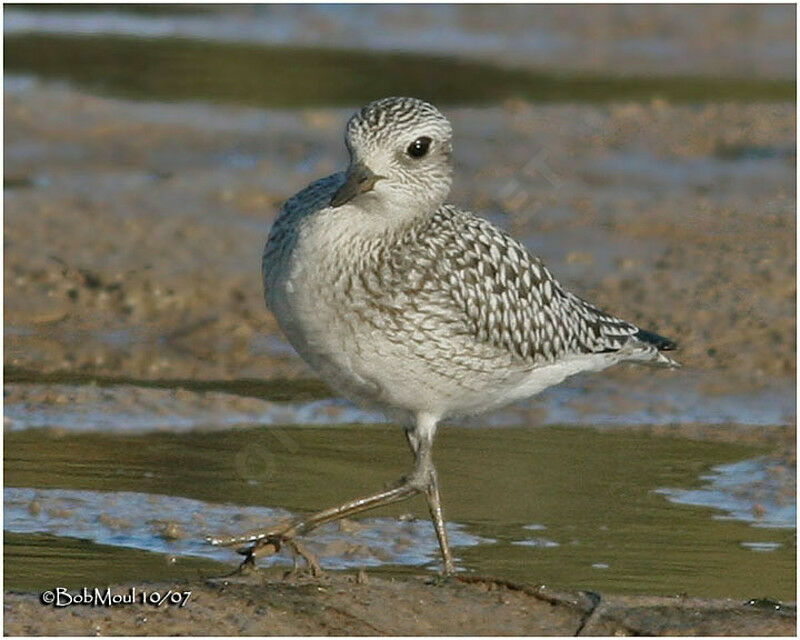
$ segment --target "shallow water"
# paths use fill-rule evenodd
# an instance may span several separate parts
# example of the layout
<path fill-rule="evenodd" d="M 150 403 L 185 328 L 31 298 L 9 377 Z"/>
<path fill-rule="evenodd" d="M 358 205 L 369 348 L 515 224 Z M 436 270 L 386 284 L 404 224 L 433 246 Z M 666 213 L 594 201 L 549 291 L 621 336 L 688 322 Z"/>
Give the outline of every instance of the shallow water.
<path fill-rule="evenodd" d="M 596 9 L 504 7 L 502 11 L 452 5 L 432 5 L 415 7 L 324 5 L 203 8 L 149 7 L 11 7 L 4 17 L 5 72 L 68 82 L 92 91 L 147 100 L 206 100 L 272 107 L 361 104 L 381 95 L 395 95 L 400 87 L 407 95 L 419 95 L 440 104 L 465 103 L 493 103 L 513 97 L 545 101 L 649 100 L 656 97 L 674 101 L 725 100 L 793 100 L 794 48 L 788 29 L 777 41 L 754 32 L 742 33 L 746 46 L 712 50 L 695 35 L 699 24 L 713 25 L 715 19 L 699 9 L 671 11 L 669 36 L 660 31 L 645 34 L 626 25 L 629 20 L 653 21 L 655 14 L 645 9 L 627 9 L 640 13 L 638 18 Z M 758 25 L 782 24 L 793 14 L 772 8 L 752 17 Z M 628 33 L 612 36 L 595 22 L 616 21 Z M 734 56 L 745 56 L 741 65 L 730 64 Z"/>
<path fill-rule="evenodd" d="M 488 59 L 504 64 L 565 69 L 611 68 L 622 73 L 671 74 L 686 72 L 715 76 L 757 73 L 769 77 L 794 78 L 795 52 L 791 24 L 795 18 L 791 6 L 717 7 L 685 6 L 548 6 L 503 5 L 501 10 L 490 6 L 429 4 L 416 6 L 323 4 L 298 6 L 278 5 L 229 5 L 223 9 L 210 5 L 103 5 L 10 6 L 5 13 L 4 28 L 7 35 L 33 32 L 62 34 L 131 36 L 146 39 L 177 37 L 215 42 L 234 42 L 258 45 L 291 45 L 410 52 Z M 720 29 L 727 31 L 721 40 L 707 35 Z"/>
<path fill-rule="evenodd" d="M 734 519 L 718 519 L 719 510 L 675 504 L 657 489 L 695 489 L 713 466 L 754 458 L 762 452 L 756 448 L 572 428 L 505 429 L 444 427 L 437 439 L 436 457 L 460 568 L 564 588 L 587 588 L 620 593 L 689 594 L 718 597 L 771 597 L 794 600 L 795 532 L 788 529 L 757 527 Z M 75 537 L 89 540 L 81 549 L 95 549 L 101 558 L 113 545 L 113 563 L 94 562 L 93 582 L 118 579 L 122 565 L 138 563 L 142 551 L 159 552 L 167 569 L 171 558 L 179 558 L 181 568 L 216 559 L 219 573 L 227 572 L 236 555 L 203 547 L 203 535 L 250 529 L 265 521 L 316 510 L 377 489 L 408 471 L 410 455 L 396 426 L 362 426 L 258 428 L 207 433 L 150 433 L 142 435 L 76 434 L 32 429 L 5 434 L 6 531 L 35 533 L 30 546 L 16 534 L 7 541 L 6 585 L 10 588 L 44 588 L 57 579 L 67 581 L 86 555 L 53 554 L 62 544 L 75 549 Z M 327 567 L 376 567 L 380 571 L 437 570 L 436 544 L 420 499 L 376 511 L 343 530 L 334 525 L 320 532 L 314 543 Z M 282 556 L 276 562 L 290 564 L 290 558 Z"/>
<path fill-rule="evenodd" d="M 684 489 L 664 488 L 657 491 L 676 503 L 714 508 L 725 512 L 716 519 L 731 519 L 748 522 L 758 527 L 783 528 L 790 529 L 796 527 L 797 513 L 794 491 L 789 492 L 790 485 L 781 475 L 789 474 L 790 470 L 767 458 L 758 458 L 714 467 L 710 473 L 701 477 L 706 483 L 701 488 Z M 743 543 L 743 545 L 769 551 L 781 543 Z"/>
<path fill-rule="evenodd" d="M 42 534 L 16 534 L 5 530 L 4 535 L 4 577 L 6 590 L 39 591 L 57 586 L 69 588 L 91 587 L 104 585 L 177 580 L 196 580 L 221 575 L 229 570 L 229 566 L 207 560 L 184 556 L 167 555 L 117 546 L 97 544 L 89 540 Z"/>
<path fill-rule="evenodd" d="M 4 528 L 12 533 L 42 533 L 91 540 L 97 543 L 158 552 L 175 556 L 205 558 L 234 565 L 242 560 L 235 548 L 219 547 L 205 543 L 206 536 L 234 536 L 246 531 L 258 531 L 297 515 L 282 509 L 213 503 L 165 495 L 115 491 L 103 492 L 81 490 L 6 488 L 4 492 Z M 390 565 L 423 566 L 437 561 L 438 545 L 432 524 L 426 519 L 367 518 L 355 522 L 348 520 L 323 526 L 304 537 L 303 543 L 331 569 L 341 569 Z M 449 535 L 453 547 L 466 547 L 495 541 L 465 533 L 463 524 L 449 523 Z M 281 564 L 286 558 L 275 556 L 260 561 L 262 565 Z"/>
<path fill-rule="evenodd" d="M 438 104 L 493 104 L 512 97 L 540 101 L 608 102 L 612 100 L 647 100 L 661 98 L 676 102 L 714 100 L 792 100 L 795 83 L 787 80 L 677 76 L 672 77 L 560 74 L 505 67 L 482 61 L 405 52 L 264 45 L 236 42 L 214 42 L 177 37 L 145 39 L 128 36 L 53 34 L 46 33 L 7 33 L 4 40 L 5 73 L 66 82 L 96 93 L 129 98 L 166 101 L 207 101 L 277 108 L 363 104 L 381 95 L 396 95 L 400 86 L 407 95 L 420 95 Z"/>

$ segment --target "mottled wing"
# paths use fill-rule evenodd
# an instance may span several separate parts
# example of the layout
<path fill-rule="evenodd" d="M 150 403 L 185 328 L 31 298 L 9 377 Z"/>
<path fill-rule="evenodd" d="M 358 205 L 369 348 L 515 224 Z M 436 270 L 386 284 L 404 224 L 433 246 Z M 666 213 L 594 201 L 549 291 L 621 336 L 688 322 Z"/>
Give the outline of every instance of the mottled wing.
<path fill-rule="evenodd" d="M 529 253 L 524 246 L 486 221 L 449 207 L 443 207 L 433 221 L 442 227 L 438 233 L 449 240 L 442 249 L 448 257 L 450 291 L 456 303 L 464 311 L 470 331 L 482 341 L 487 341 L 510 350 L 522 358 L 537 363 L 551 362 L 564 355 L 611 352 L 619 350 L 640 333 L 639 328 L 604 312 L 565 290 L 537 258 Z"/>

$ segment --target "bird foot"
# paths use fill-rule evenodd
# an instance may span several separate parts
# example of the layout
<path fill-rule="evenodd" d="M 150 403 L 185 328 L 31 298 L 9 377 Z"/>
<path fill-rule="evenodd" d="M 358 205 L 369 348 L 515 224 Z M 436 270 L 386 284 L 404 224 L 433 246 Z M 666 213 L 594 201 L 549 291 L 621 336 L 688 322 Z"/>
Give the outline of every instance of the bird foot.
<path fill-rule="evenodd" d="M 292 548 L 293 554 L 293 568 L 284 574 L 284 579 L 294 579 L 309 576 L 313 578 L 320 578 L 325 577 L 325 573 L 315 556 L 303 545 L 296 540 L 292 539 L 285 542 Z M 299 558 L 303 559 L 305 563 L 305 569 L 300 568 Z"/>
<path fill-rule="evenodd" d="M 251 544 L 236 550 L 245 557 L 235 573 L 242 575 L 247 575 L 255 569 L 256 558 L 267 557 L 278 553 L 285 544 L 293 551 L 293 569 L 285 574 L 284 578 L 290 578 L 308 575 L 314 578 L 322 578 L 325 574 L 316 558 L 307 548 L 294 538 L 294 533 L 292 525 L 287 525 L 258 533 L 239 536 L 223 537 L 208 537 L 207 541 L 211 544 L 217 546 L 231 546 L 244 543 Z M 303 559 L 305 563 L 305 569 L 300 569 L 299 558 Z"/>

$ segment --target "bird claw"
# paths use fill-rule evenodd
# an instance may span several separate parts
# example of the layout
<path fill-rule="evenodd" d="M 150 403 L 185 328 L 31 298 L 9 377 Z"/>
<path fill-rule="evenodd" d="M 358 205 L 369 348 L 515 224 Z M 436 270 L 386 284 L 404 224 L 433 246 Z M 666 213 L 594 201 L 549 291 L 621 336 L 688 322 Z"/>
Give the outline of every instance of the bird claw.
<path fill-rule="evenodd" d="M 248 573 L 255 569 L 255 562 L 257 558 L 273 555 L 279 552 L 281 548 L 281 538 L 278 536 L 270 536 L 268 537 L 259 539 L 249 546 L 237 549 L 237 553 L 245 557 L 239 567 L 239 573 Z"/>
<path fill-rule="evenodd" d="M 305 571 L 313 578 L 320 578 L 325 576 L 325 573 L 315 556 L 296 540 L 291 539 L 286 541 L 293 551 L 293 569 L 284 574 L 284 579 L 292 579 L 300 576 L 304 573 L 299 567 L 298 557 L 302 557 L 305 562 L 306 567 Z"/>
<path fill-rule="evenodd" d="M 306 547 L 289 535 L 285 533 L 271 531 L 256 535 L 225 538 L 206 538 L 209 543 L 216 546 L 231 546 L 244 542 L 251 542 L 248 546 L 237 549 L 237 553 L 245 557 L 238 569 L 237 573 L 248 573 L 255 568 L 255 562 L 257 558 L 270 556 L 280 552 L 284 544 L 289 546 L 293 552 L 294 568 L 283 577 L 288 578 L 299 576 L 302 572 L 299 566 L 298 557 L 305 561 L 306 569 L 311 577 L 318 578 L 326 575 L 314 555 L 306 549 Z"/>

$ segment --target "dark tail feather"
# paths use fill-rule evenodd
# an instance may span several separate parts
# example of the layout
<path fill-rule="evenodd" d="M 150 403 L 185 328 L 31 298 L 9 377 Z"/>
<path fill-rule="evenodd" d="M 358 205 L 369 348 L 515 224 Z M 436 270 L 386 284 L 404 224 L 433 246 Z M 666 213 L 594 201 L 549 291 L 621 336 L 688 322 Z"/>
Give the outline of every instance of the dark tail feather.
<path fill-rule="evenodd" d="M 633 336 L 642 342 L 654 345 L 659 351 L 669 351 L 677 349 L 677 343 L 656 333 L 647 330 L 639 329 L 639 331 Z"/>

